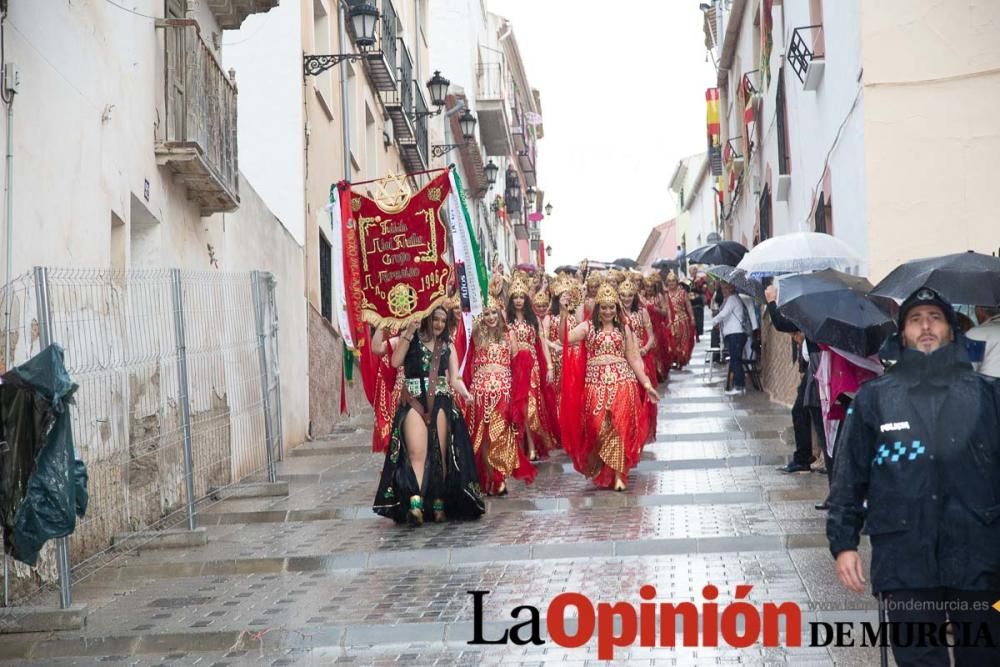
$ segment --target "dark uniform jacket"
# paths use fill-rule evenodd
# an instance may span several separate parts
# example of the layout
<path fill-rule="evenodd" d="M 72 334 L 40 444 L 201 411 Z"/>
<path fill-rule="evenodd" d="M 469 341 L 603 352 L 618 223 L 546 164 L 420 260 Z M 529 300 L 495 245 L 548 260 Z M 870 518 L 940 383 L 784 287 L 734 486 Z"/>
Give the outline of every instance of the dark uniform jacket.
<path fill-rule="evenodd" d="M 1000 394 L 995 381 L 973 373 L 958 344 L 948 344 L 928 355 L 912 349 L 903 349 L 900 361 L 887 374 L 862 385 L 846 419 L 835 456 L 827 531 L 831 551 L 835 557 L 842 551 L 857 549 L 862 523 L 872 542 L 871 579 L 874 591 L 944 587 L 962 590 L 1000 590 Z"/>

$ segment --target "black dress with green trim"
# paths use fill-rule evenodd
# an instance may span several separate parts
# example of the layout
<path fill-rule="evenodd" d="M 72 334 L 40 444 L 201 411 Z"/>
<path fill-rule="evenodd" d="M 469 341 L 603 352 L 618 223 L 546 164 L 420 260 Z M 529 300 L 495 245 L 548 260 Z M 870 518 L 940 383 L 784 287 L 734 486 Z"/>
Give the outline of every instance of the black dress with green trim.
<path fill-rule="evenodd" d="M 382 472 L 373 504 L 373 512 L 400 523 L 405 522 L 412 495 L 423 497 L 425 511 L 429 513 L 435 500 L 443 500 L 445 514 L 450 519 L 477 519 L 486 511 L 474 457 L 472 443 L 464 418 L 454 402 L 451 389 L 446 380 L 451 346 L 445 348 L 440 356 L 431 422 L 428 432 L 427 458 L 422 486 L 418 483 L 410 461 L 403 425 L 406 417 L 413 408 L 407 401 L 401 401 L 396 411 Z M 428 388 L 432 351 L 415 336 L 406 354 L 403 368 L 406 385 L 411 395 L 427 410 Z M 448 425 L 448 441 L 442 460 L 436 424 L 438 415 L 442 410 L 446 413 Z"/>

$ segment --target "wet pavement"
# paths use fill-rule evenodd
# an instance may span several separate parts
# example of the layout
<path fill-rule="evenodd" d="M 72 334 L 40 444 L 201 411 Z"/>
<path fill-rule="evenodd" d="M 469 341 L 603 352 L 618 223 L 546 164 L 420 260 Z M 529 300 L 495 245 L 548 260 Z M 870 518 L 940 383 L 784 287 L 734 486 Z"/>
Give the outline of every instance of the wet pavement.
<path fill-rule="evenodd" d="M 4 637 L 0 644 L 0 664 L 89 665 L 496 665 L 600 665 L 595 640 L 579 648 L 562 648 L 550 641 L 540 644 L 471 646 L 475 602 L 467 591 L 489 591 L 481 603 L 483 637 L 494 639 L 528 615 L 512 620 L 511 611 L 522 604 L 539 608 L 542 639 L 548 639 L 545 613 L 552 598 L 571 590 L 594 601 L 640 603 L 639 587 L 652 585 L 658 602 L 704 602 L 701 589 L 710 582 L 719 588 L 719 610 L 733 599 L 738 585 L 750 584 L 749 603 L 794 602 L 802 609 L 803 622 L 875 620 L 874 598 L 846 592 L 836 581 L 824 536 L 824 515 L 812 506 L 825 497 L 827 478 L 821 474 L 783 475 L 774 468 L 788 461 L 792 450 L 789 411 L 757 394 L 727 398 L 720 383 L 706 385 L 700 376 L 701 343 L 690 371 L 675 374 L 661 404 L 656 443 L 647 446 L 624 494 L 598 489 L 574 472 L 561 451 L 541 465 L 533 486 L 511 482 L 509 497 L 489 499 L 488 513 L 478 522 L 400 528 L 372 514 L 369 507 L 382 461 L 369 452 L 370 433 L 364 429 L 298 447 L 280 466 L 280 477 L 291 485 L 288 498 L 228 499 L 201 510 L 198 523 L 209 532 L 206 547 L 140 551 L 122 556 L 74 587 L 74 600 L 90 606 L 84 631 Z M 867 665 L 879 661 L 876 649 L 725 647 L 642 648 L 617 648 L 613 664 L 656 665 L 722 664 Z"/>

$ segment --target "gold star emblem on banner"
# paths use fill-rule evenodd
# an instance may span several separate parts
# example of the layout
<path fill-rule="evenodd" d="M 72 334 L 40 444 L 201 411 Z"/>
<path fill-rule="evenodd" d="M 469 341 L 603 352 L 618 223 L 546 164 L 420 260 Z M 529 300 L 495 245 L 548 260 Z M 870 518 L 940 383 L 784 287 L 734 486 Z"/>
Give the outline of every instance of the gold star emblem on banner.
<path fill-rule="evenodd" d="M 412 196 L 412 192 L 410 188 L 405 174 L 400 175 L 391 173 L 375 182 L 376 190 L 373 197 L 383 210 L 390 213 L 397 212 L 405 207 Z"/>
<path fill-rule="evenodd" d="M 993 604 L 992 608 L 998 612 L 1000 612 L 1000 600 L 999 600 Z"/>

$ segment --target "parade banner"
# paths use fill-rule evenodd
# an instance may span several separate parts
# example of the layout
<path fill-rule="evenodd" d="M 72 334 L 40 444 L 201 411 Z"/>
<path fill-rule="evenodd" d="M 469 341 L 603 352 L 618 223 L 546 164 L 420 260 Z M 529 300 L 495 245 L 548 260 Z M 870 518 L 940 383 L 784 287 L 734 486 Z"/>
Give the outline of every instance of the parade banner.
<path fill-rule="evenodd" d="M 451 192 L 451 182 L 447 172 L 443 172 L 410 198 L 405 198 L 396 206 L 378 202 L 364 195 L 350 191 L 350 184 L 341 184 L 344 239 L 344 260 L 349 319 L 380 326 L 402 326 L 412 320 L 422 318 L 445 299 L 453 270 L 446 258 L 448 243 L 448 229 L 442 219 L 442 209 Z"/>
<path fill-rule="evenodd" d="M 456 282 L 461 303 L 464 327 L 467 334 L 471 336 L 473 320 L 482 312 L 486 298 L 487 278 L 486 270 L 467 209 L 460 179 L 453 166 L 449 171 L 451 190 L 448 197 L 449 229 L 452 237 Z M 466 358 L 462 357 L 460 365 L 464 368 Z"/>
<path fill-rule="evenodd" d="M 332 277 L 334 296 L 334 306 L 341 335 L 347 349 L 353 351 L 354 346 L 350 323 L 348 318 L 346 292 L 344 278 L 344 271 L 334 268 Z M 336 263 L 343 260 L 343 238 L 341 224 L 341 203 L 337 186 L 332 186 L 330 196 L 330 233 L 331 253 Z"/>

